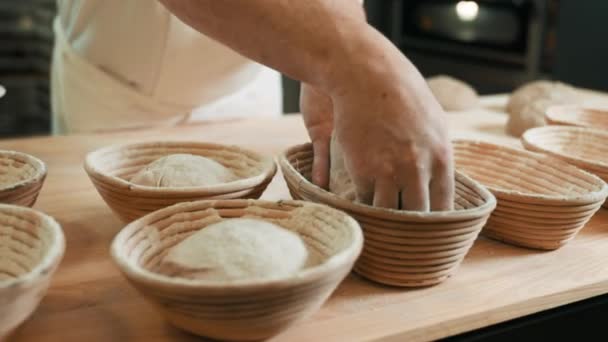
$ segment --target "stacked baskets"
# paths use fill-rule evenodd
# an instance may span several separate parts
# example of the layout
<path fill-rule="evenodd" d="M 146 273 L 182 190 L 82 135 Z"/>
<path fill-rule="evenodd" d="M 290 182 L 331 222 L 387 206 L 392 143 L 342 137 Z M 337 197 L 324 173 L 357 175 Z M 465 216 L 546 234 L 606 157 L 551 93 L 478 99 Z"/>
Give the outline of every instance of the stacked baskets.
<path fill-rule="evenodd" d="M 569 163 L 596 175 L 606 181 L 608 181 L 608 132 L 605 130 L 577 127 L 559 126 L 547 126 L 528 130 L 522 137 L 523 145 L 529 150 L 543 153 L 563 160 Z"/>
<path fill-rule="evenodd" d="M 116 237 L 112 245 L 112 256 L 129 281 L 150 301 L 155 305 L 172 324 L 199 335 L 226 340 L 261 340 L 274 336 L 288 327 L 294 322 L 310 315 L 320 307 L 349 272 L 361 251 L 363 240 L 361 229 L 353 219 L 334 209 L 310 203 L 287 201 L 277 203 L 252 200 L 220 200 L 183 203 L 159 210 L 129 224 Z M 168 249 L 210 223 L 236 217 L 246 217 L 259 219 L 275 223 L 300 235 L 310 253 L 306 267 L 290 278 L 273 280 L 245 280 L 230 282 L 215 282 L 168 277 L 155 272 Z"/>
<path fill-rule="evenodd" d="M 88 154 L 85 163 L 85 169 L 101 196 L 120 218 L 127 222 L 140 217 L 150 212 L 181 202 L 209 199 L 259 198 L 264 191 L 276 172 L 276 165 L 272 159 L 238 147 L 207 143 L 187 142 L 150 142 L 106 147 Z M 160 188 L 136 185 L 128 182 L 134 174 L 155 160 L 168 155 L 184 153 L 210 158 L 231 169 L 239 179 L 232 182 L 202 187 Z"/>
<path fill-rule="evenodd" d="M 571 240 L 601 206 L 608 194 L 608 186 L 599 178 L 566 163 L 544 155 L 482 142 L 470 141 L 456 141 L 454 145 L 456 168 L 485 185 L 496 196 L 498 203 L 483 232 L 486 236 L 520 246 L 546 250 L 557 249 Z"/>
<path fill-rule="evenodd" d="M 455 272 L 474 242 L 496 204 L 494 196 L 488 191 L 464 175 L 456 174 L 456 189 L 455 210 L 446 212 L 431 212 L 427 213 L 391 210 L 373 207 L 352 202 L 315 186 L 310 182 L 313 156 L 312 144 L 305 144 L 290 148 L 279 158 L 279 163 L 292 196 L 296 199 L 302 199 L 325 204 L 344 211 L 352 216 L 361 224 L 365 237 L 365 242 L 362 254 L 355 266 L 355 271 L 368 279 L 388 285 L 412 287 L 433 285 L 442 282 Z"/>
<path fill-rule="evenodd" d="M 46 165 L 40 160 L 28 154 L 12 151 L 0 151 L 0 203 L 12 204 L 23 206 L 32 206 L 36 200 L 44 182 L 47 172 Z"/>

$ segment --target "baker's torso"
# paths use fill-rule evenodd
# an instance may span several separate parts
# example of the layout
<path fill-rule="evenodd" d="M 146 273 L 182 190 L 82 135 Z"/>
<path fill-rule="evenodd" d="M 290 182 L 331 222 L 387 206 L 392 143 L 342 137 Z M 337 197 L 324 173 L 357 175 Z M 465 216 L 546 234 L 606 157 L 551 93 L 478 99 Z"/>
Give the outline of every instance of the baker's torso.
<path fill-rule="evenodd" d="M 59 0 L 59 17 L 67 39 L 74 50 L 83 57 L 112 76 L 130 85 L 145 95 L 154 97 L 170 103 L 199 105 L 218 98 L 234 91 L 254 78 L 260 66 L 194 30 L 169 13 L 158 1 L 148 0 Z"/>
<path fill-rule="evenodd" d="M 79 133 L 164 125 L 178 122 L 230 116 L 279 115 L 281 110 L 280 74 L 244 57 L 194 30 L 174 16 L 156 0 L 58 0 L 58 17 L 55 23 L 56 42 L 53 63 L 52 83 L 53 123 L 55 133 Z"/>

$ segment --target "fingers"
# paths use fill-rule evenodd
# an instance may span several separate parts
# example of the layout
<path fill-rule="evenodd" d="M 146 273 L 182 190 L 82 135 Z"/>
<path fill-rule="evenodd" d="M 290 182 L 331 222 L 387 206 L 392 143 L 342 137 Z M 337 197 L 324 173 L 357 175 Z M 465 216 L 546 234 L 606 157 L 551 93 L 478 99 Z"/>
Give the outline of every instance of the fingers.
<path fill-rule="evenodd" d="M 371 205 L 372 205 L 373 200 L 374 196 L 373 187 L 371 186 L 366 186 L 364 187 L 358 186 L 357 185 L 356 190 L 357 201 L 364 204 Z"/>
<path fill-rule="evenodd" d="M 359 202 L 377 207 L 406 210 L 411 211 L 422 211 L 426 212 L 430 210 L 429 182 L 430 178 L 429 168 L 424 167 L 428 158 L 421 156 L 416 159 L 411 159 L 408 155 L 408 161 L 404 160 L 400 162 L 396 161 L 392 163 L 380 166 L 373 172 L 368 169 L 367 172 L 357 172 L 362 170 L 356 167 L 352 168 L 355 172 L 350 173 L 357 192 L 357 199 Z M 365 161 L 360 161 L 359 166 L 365 165 Z"/>
<path fill-rule="evenodd" d="M 311 86 L 304 83 L 302 85 L 300 97 L 300 109 L 302 113 L 304 122 L 312 142 L 313 141 L 320 137 L 324 138 L 330 136 L 333 129 L 333 105 L 330 97 L 325 94 L 320 92 Z"/>
<path fill-rule="evenodd" d="M 455 185 L 451 154 L 447 159 L 434 163 L 432 175 L 423 167 L 417 167 L 409 164 L 405 167 L 400 180 L 396 181 L 390 178 L 380 178 L 373 183 L 365 178 L 353 178 L 357 191 L 357 198 L 359 202 L 377 207 L 423 212 L 452 210 L 454 201 Z"/>
<path fill-rule="evenodd" d="M 426 212 L 430 210 L 429 195 L 429 178 L 425 172 L 424 168 L 413 165 L 408 165 L 407 170 L 404 174 L 405 176 L 401 181 L 401 209 L 406 210 Z"/>
<path fill-rule="evenodd" d="M 309 85 L 303 83 L 301 88 L 300 107 L 307 130 L 313 144 L 314 156 L 312 174 L 312 180 L 314 184 L 322 188 L 327 189 L 329 184 L 329 175 L 330 161 L 329 157 L 330 139 L 333 128 L 333 111 L 331 99 L 326 95 L 318 91 Z"/>
<path fill-rule="evenodd" d="M 355 174 L 351 173 L 351 177 L 356 191 L 356 198 L 358 202 L 369 205 L 373 205 L 372 204 L 374 197 L 374 189 L 373 180 L 364 177 L 360 177 Z"/>
<path fill-rule="evenodd" d="M 333 129 L 333 106 L 330 98 L 307 84 L 303 83 L 301 88 L 300 107 L 307 130 L 313 144 L 314 156 L 312 174 L 312 180 L 314 184 L 322 188 L 327 189 L 329 184 L 329 173 L 330 163 L 329 154 L 331 133 Z"/>
<path fill-rule="evenodd" d="M 346 165 L 355 187 L 358 202 L 379 207 L 424 212 L 435 211 L 452 210 L 454 201 L 455 185 L 451 146 L 449 142 L 442 144 L 440 140 L 431 146 L 419 146 L 389 147 L 384 150 L 373 150 L 363 154 L 358 152 L 364 150 L 367 146 L 359 146 L 359 150 L 350 151 L 345 149 L 344 153 Z"/>
<path fill-rule="evenodd" d="M 313 142 L 313 147 L 314 155 L 312 173 L 312 180 L 314 184 L 324 189 L 328 189 L 329 185 L 330 159 L 329 153 L 330 147 L 330 139 L 318 139 Z"/>
<path fill-rule="evenodd" d="M 399 189 L 395 186 L 395 182 L 393 180 L 381 179 L 375 182 L 374 195 L 373 202 L 373 206 L 387 208 L 395 209 L 399 209 Z"/>
<path fill-rule="evenodd" d="M 452 210 L 454 201 L 455 185 L 454 174 L 452 162 L 452 157 L 451 152 L 445 155 L 437 158 L 434 164 L 433 173 L 433 177 L 430 184 L 430 205 L 432 211 L 437 211 Z"/>
<path fill-rule="evenodd" d="M 409 172 L 406 172 L 407 177 L 404 177 L 401 195 L 401 208 L 404 210 L 429 211 L 439 211 L 452 210 L 454 201 L 455 190 L 455 186 L 452 151 L 450 142 L 436 149 L 429 159 L 419 157 L 418 162 L 421 167 L 416 167 L 410 163 L 408 167 Z"/>

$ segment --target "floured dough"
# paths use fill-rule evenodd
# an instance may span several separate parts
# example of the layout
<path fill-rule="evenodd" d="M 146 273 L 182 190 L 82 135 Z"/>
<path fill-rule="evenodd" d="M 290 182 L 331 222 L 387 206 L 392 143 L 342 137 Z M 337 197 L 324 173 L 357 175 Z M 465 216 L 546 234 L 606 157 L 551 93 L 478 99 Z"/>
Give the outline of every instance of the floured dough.
<path fill-rule="evenodd" d="M 37 173 L 37 169 L 30 164 L 24 162 L 13 158 L 4 158 L 0 157 L 0 188 L 8 188 L 13 186 L 23 181 L 34 178 Z"/>
<path fill-rule="evenodd" d="M 274 279 L 284 278 L 294 274 L 304 267 L 308 258 L 308 250 L 299 235 L 269 222 L 255 219 L 239 218 L 225 220 L 211 225 L 191 235 L 172 248 L 164 258 L 162 264 L 160 272 L 167 275 L 211 281 L 224 281 Z"/>
<path fill-rule="evenodd" d="M 542 81 L 535 81 L 522 86 L 515 90 L 509 99 L 506 109 L 509 114 L 509 120 L 507 124 L 507 132 L 512 135 L 516 136 L 520 136 L 528 129 L 546 125 L 545 118 L 544 119 L 546 109 L 552 105 L 578 103 L 580 99 L 574 87 L 560 82 Z"/>
<path fill-rule="evenodd" d="M 329 191 L 341 197 L 352 201 L 356 201 L 356 190 L 353 182 L 348 173 L 344 162 L 342 150 L 337 141 L 335 135 L 332 135 L 330 146 L 330 170 Z"/>
<path fill-rule="evenodd" d="M 531 128 L 538 127 L 546 125 L 546 121 L 544 115 L 546 109 L 552 105 L 552 101 L 545 99 L 540 99 L 527 104 L 518 115 L 511 116 L 507 123 L 507 133 L 514 136 L 520 136 L 527 130 Z"/>
<path fill-rule="evenodd" d="M 468 84 L 462 81 L 452 77 L 443 75 L 427 78 L 427 83 L 432 92 L 445 111 L 458 111 L 471 109 L 479 106 L 479 97 L 475 89 Z"/>
<path fill-rule="evenodd" d="M 135 184 L 147 186 L 160 187 L 177 187 L 206 186 L 224 183 L 233 181 L 237 178 L 232 171 L 221 164 L 211 159 L 199 156 L 188 154 L 172 154 L 156 160 L 135 174 L 130 181 Z"/>
<path fill-rule="evenodd" d="M 561 103 L 575 102 L 578 101 L 578 96 L 575 88 L 565 83 L 541 80 L 528 83 L 516 89 L 510 97 L 507 106 L 507 112 L 512 114 L 521 112 L 525 106 L 534 101 L 540 99 L 545 99 L 552 102 Z"/>

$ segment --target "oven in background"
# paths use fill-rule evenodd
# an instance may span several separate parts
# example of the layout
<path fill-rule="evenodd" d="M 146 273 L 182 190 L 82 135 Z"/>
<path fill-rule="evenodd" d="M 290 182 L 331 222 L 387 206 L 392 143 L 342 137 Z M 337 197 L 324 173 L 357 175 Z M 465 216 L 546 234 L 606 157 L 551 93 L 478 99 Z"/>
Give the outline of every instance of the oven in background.
<path fill-rule="evenodd" d="M 368 1 L 367 7 L 370 14 L 370 22 L 385 34 L 409 57 L 426 76 L 438 74 L 448 74 L 463 79 L 472 84 L 482 93 L 492 93 L 509 91 L 520 84 L 535 79 L 548 77 L 552 69 L 552 54 L 555 48 L 555 39 L 554 30 L 559 0 L 481 0 L 471 1 L 449 0 L 390 0 L 381 2 Z"/>

